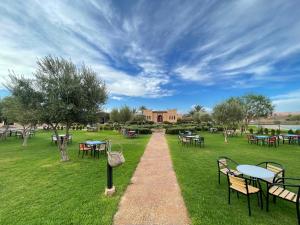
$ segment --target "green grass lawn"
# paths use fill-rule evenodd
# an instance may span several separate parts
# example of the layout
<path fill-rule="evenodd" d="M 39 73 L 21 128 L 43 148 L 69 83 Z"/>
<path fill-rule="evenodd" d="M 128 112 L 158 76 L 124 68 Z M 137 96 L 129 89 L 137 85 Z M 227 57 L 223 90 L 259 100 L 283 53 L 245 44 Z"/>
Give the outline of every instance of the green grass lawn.
<path fill-rule="evenodd" d="M 111 224 L 114 213 L 116 212 L 119 200 L 126 188 L 149 139 L 149 135 L 143 135 L 136 139 L 127 139 L 113 131 L 90 132 L 82 131 L 73 132 L 73 143 L 69 145 L 70 162 L 61 163 L 56 145 L 50 142 L 51 132 L 45 132 L 41 131 L 28 141 L 28 147 L 25 148 L 21 147 L 21 141 L 12 136 L 6 140 L 0 142 L 0 224 L 10 225 L 25 224 L 23 225 L 42 224 L 100 224 L 102 225 Z M 100 156 L 100 159 L 94 159 L 90 157 L 78 158 L 78 142 L 89 140 L 101 140 L 107 138 L 112 139 L 113 149 L 119 146 L 118 144 L 122 144 L 126 162 L 124 165 L 114 170 L 114 185 L 116 186 L 117 192 L 114 197 L 108 197 L 104 196 L 104 192 L 106 184 L 106 159 L 104 155 Z"/>
<path fill-rule="evenodd" d="M 235 160 L 241 164 L 256 164 L 263 161 L 274 161 L 283 164 L 286 170 L 286 176 L 291 177 L 300 177 L 300 146 L 296 145 L 281 145 L 278 149 L 248 144 L 245 137 L 233 137 L 229 139 L 229 143 L 225 145 L 223 136 L 220 134 L 215 134 L 203 133 L 206 143 L 205 148 L 183 147 L 178 142 L 176 135 L 168 135 L 167 137 L 170 148 L 175 171 L 180 185 L 183 196 L 193 224 L 212 225 L 224 224 L 225 225 L 237 224 L 242 225 L 257 225 L 261 224 L 268 225 L 279 225 L 286 224 L 290 225 L 297 224 L 296 208 L 294 204 L 278 199 L 276 204 L 270 203 L 270 211 L 268 214 L 265 210 L 261 211 L 257 204 L 257 200 L 255 195 L 251 197 L 252 217 L 248 216 L 246 197 L 242 196 L 238 200 L 236 194 L 232 195 L 231 205 L 228 205 L 228 189 L 226 176 L 221 176 L 221 185 L 218 184 L 217 165 L 216 161 L 219 156 L 227 156 Z"/>

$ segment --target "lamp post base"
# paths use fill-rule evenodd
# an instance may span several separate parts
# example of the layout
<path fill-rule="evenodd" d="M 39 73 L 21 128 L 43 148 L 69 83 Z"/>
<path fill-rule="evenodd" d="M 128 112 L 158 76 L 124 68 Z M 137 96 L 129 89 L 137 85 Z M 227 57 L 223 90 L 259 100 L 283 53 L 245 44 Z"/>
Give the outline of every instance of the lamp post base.
<path fill-rule="evenodd" d="M 105 191 L 105 195 L 108 196 L 112 196 L 116 191 L 116 190 L 114 185 L 113 187 L 109 189 L 110 188 L 106 188 Z"/>

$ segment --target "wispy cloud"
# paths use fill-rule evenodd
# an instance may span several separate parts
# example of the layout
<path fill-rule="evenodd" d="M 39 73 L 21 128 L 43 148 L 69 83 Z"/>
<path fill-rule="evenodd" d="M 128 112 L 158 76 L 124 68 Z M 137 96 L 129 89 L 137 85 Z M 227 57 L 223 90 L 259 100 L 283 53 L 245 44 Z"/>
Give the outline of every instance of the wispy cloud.
<path fill-rule="evenodd" d="M 283 112 L 288 112 L 299 111 L 300 107 L 300 89 L 292 91 L 281 95 L 272 96 L 274 97 L 271 98 L 273 103 L 276 107 L 276 111 Z"/>
<path fill-rule="evenodd" d="M 300 53 L 300 22 L 298 18 L 300 13 L 300 3 L 296 1 L 261 1 L 257 0 L 225 1 L 208 0 L 200 1 L 153 1 L 137 0 L 126 4 L 122 1 L 95 0 L 79 1 L 23 1 L 19 0 L 13 1 L 5 0 L 0 2 L 0 84 L 10 69 L 30 77 L 35 68 L 37 59 L 49 54 L 69 58 L 79 65 L 83 62 L 92 67 L 107 83 L 111 96 L 123 97 L 127 96 L 153 98 L 172 95 L 179 92 L 175 88 L 177 83 L 182 87 L 186 84 L 186 90 L 191 82 L 201 86 L 217 85 L 217 87 L 236 88 L 252 88 L 294 79 L 298 72 L 295 68 L 300 67 L 290 65 Z"/>

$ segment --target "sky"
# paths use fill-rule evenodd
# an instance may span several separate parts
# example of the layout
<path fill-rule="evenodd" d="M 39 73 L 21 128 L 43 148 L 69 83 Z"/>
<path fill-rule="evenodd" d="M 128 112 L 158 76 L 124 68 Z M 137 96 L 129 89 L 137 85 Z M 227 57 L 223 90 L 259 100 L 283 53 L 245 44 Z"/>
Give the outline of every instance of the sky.
<path fill-rule="evenodd" d="M 70 59 L 79 66 L 84 63 L 96 71 L 100 79 L 106 82 L 110 97 L 104 108 L 108 110 L 125 105 L 136 108 L 143 105 L 151 109 L 177 109 L 184 114 L 197 104 L 205 106 L 208 111 L 216 104 L 231 96 L 238 96 L 250 93 L 262 94 L 268 96 L 276 107 L 275 111 L 285 112 L 300 111 L 300 1 L 296 0 L 287 1 L 277 0 L 230 0 L 226 1 L 184 0 L 126 0 L 118 1 L 76 0 L 53 0 L 49 1 L 27 0 L 1 0 L 0 8 L 0 98 L 9 95 L 3 84 L 8 81 L 9 70 L 27 77 L 32 77 L 37 67 L 35 62 L 44 56 L 49 55 Z"/>

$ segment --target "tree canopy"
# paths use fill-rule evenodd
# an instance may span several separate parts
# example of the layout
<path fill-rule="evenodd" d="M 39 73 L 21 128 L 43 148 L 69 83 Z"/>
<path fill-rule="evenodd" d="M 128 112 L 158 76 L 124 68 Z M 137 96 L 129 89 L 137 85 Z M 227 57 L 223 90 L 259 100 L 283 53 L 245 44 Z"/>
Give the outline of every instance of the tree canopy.
<path fill-rule="evenodd" d="M 251 120 L 267 117 L 273 114 L 274 108 L 271 101 L 268 97 L 262 95 L 248 94 L 249 95 L 242 96 L 240 99 L 244 107 L 245 119 L 246 126 L 248 125 Z"/>
<path fill-rule="evenodd" d="M 222 103 L 216 105 L 213 110 L 213 117 L 216 121 L 218 123 L 223 126 L 224 130 L 225 142 L 227 142 L 227 129 L 231 129 L 236 128 L 243 119 L 244 118 L 243 109 L 243 108 L 239 101 L 231 98 L 227 100 Z"/>
<path fill-rule="evenodd" d="M 14 96 L 20 98 L 21 102 L 29 102 L 28 109 L 36 109 L 36 115 L 39 119 L 41 123 L 47 123 L 54 131 L 59 141 L 57 129 L 58 124 L 66 124 L 66 135 L 69 136 L 69 129 L 72 123 L 85 123 L 96 120 L 96 115 L 106 101 L 107 97 L 106 87 L 104 82 L 97 78 L 97 74 L 90 68 L 84 65 L 78 67 L 70 60 L 51 56 L 47 56 L 37 61 L 37 69 L 34 74 L 34 78 L 29 82 L 17 76 L 11 75 L 12 82 L 8 86 Z M 67 141 L 62 142 L 58 141 L 62 162 L 69 159 L 67 152 Z"/>

